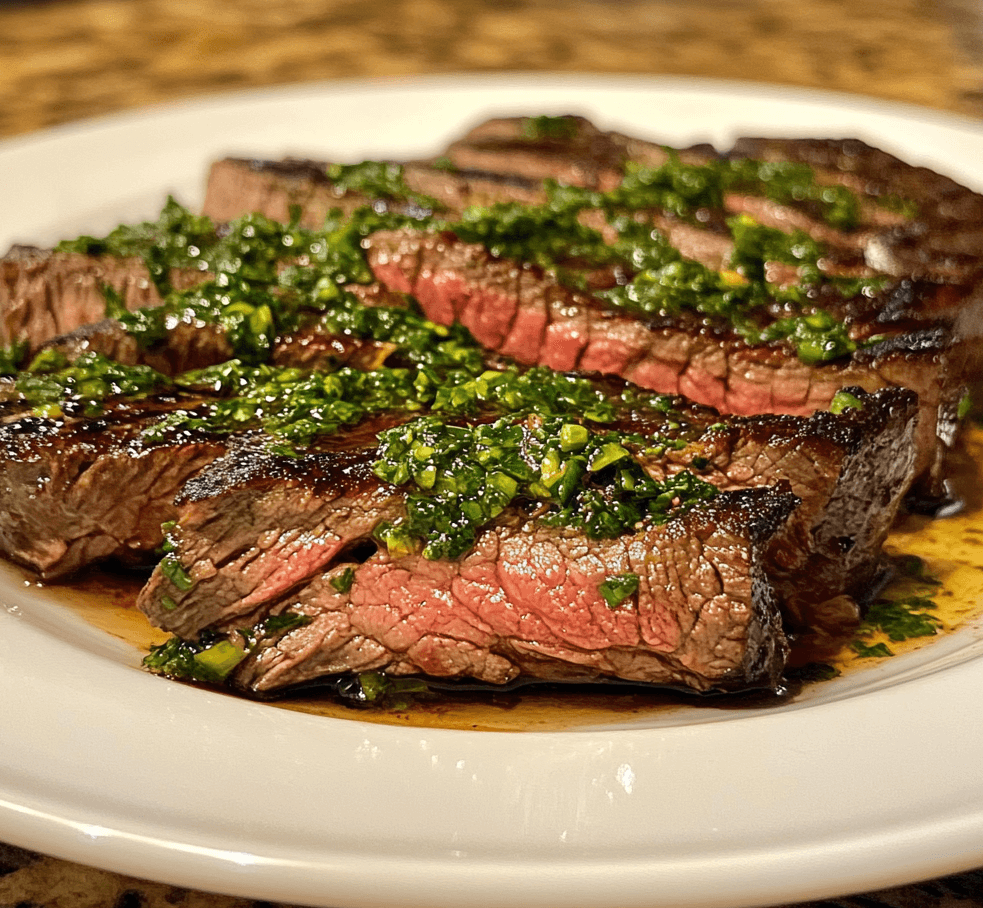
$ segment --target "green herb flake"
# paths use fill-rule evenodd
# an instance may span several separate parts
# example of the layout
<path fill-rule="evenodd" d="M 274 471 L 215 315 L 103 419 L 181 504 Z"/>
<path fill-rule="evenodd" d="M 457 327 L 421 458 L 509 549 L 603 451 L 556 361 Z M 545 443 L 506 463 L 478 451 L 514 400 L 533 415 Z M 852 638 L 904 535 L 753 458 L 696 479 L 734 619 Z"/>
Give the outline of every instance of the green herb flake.
<path fill-rule="evenodd" d="M 598 585 L 598 590 L 608 607 L 613 610 L 623 607 L 625 602 L 631 598 L 639 589 L 640 577 L 635 573 L 622 573 L 608 578 Z"/>
<path fill-rule="evenodd" d="M 123 366 L 98 353 L 86 352 L 70 364 L 62 353 L 54 348 L 47 348 L 39 353 L 24 371 L 17 374 L 14 387 L 39 415 L 43 412 L 62 411 L 64 403 L 71 402 L 86 415 L 96 415 L 101 412 L 105 400 L 112 397 L 137 399 L 172 387 L 169 379 L 147 366 Z"/>
<path fill-rule="evenodd" d="M 523 119 L 521 127 L 521 134 L 523 138 L 535 141 L 547 139 L 558 140 L 570 140 L 576 136 L 578 128 L 578 122 L 576 118 L 567 116 L 554 116 L 542 115 Z"/>
<path fill-rule="evenodd" d="M 161 571 L 165 578 L 179 591 L 186 592 L 192 589 L 196 583 L 180 562 L 177 555 L 172 552 L 165 555 L 160 564 Z"/>
<path fill-rule="evenodd" d="M 369 160 L 356 164 L 331 164 L 327 170 L 327 175 L 338 191 L 345 192 L 356 192 L 373 199 L 408 202 L 431 211 L 439 207 L 435 199 L 413 191 L 406 183 L 402 166 L 394 163 Z"/>
<path fill-rule="evenodd" d="M 851 647 L 857 655 L 858 658 L 881 658 L 890 657 L 894 655 L 887 645 L 882 642 L 873 645 L 869 645 L 860 640 L 856 640 L 851 643 Z"/>
<path fill-rule="evenodd" d="M 246 652 L 228 640 L 223 640 L 197 653 L 193 657 L 196 664 L 195 677 L 208 681 L 220 682 L 226 679 L 235 667 L 245 658 Z"/>
<path fill-rule="evenodd" d="M 936 616 L 926 613 L 936 607 L 932 600 L 923 596 L 911 596 L 897 600 L 879 599 L 872 604 L 864 619 L 863 627 L 881 631 L 893 642 L 900 642 L 909 639 L 936 635 L 942 623 Z"/>
<path fill-rule="evenodd" d="M 863 401 L 854 394 L 844 390 L 840 390 L 834 395 L 829 406 L 829 411 L 836 415 L 841 414 L 847 410 L 852 409 L 863 409 Z"/>
<path fill-rule="evenodd" d="M 965 419 L 972 412 L 973 406 L 973 401 L 970 392 L 968 391 L 960 398 L 957 409 L 957 418 L 961 420 Z"/>
<path fill-rule="evenodd" d="M 0 348 L 0 375 L 9 376 L 13 376 L 17 374 L 23 366 L 24 360 L 30 347 L 26 341 L 15 341 L 6 347 Z"/>
<path fill-rule="evenodd" d="M 272 635 L 281 634 L 310 623 L 309 616 L 287 611 L 267 618 L 252 628 L 241 629 L 235 636 L 217 634 L 210 630 L 204 631 L 198 641 L 186 641 L 174 636 L 160 645 L 151 646 L 143 664 L 149 671 L 176 679 L 219 684 L 224 683 L 235 668 L 254 651 L 258 644 Z"/>
<path fill-rule="evenodd" d="M 340 593 L 344 594 L 349 592 L 353 584 L 355 577 L 355 572 L 353 568 L 349 566 L 337 575 L 332 577 L 329 582 L 332 587 Z"/>

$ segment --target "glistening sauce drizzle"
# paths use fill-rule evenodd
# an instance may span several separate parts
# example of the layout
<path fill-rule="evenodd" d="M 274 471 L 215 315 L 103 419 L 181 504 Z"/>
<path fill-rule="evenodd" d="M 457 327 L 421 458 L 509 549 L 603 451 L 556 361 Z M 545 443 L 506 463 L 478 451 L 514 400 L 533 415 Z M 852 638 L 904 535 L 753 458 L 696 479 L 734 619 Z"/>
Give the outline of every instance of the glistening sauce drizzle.
<path fill-rule="evenodd" d="M 785 700 L 757 695 L 696 701 L 690 697 L 661 692 L 595 688 L 563 690 L 531 688 L 515 692 L 441 697 L 431 702 L 422 701 L 405 711 L 354 710 L 326 697 L 308 696 L 273 702 L 271 706 L 324 716 L 410 726 L 503 731 L 545 731 L 630 722 L 633 718 L 693 710 L 738 709 L 742 706 L 781 705 Z M 959 514 L 938 520 L 912 515 L 902 516 L 888 541 L 888 552 L 897 555 L 916 555 L 924 560 L 929 571 L 943 583 L 933 594 L 942 635 L 983 616 L 983 428 L 970 427 L 953 461 L 953 487 L 966 506 Z M 144 654 L 150 645 L 163 642 L 169 636 L 155 628 L 132 606 L 144 578 L 114 575 L 96 571 L 66 586 L 48 586 L 45 593 L 102 631 L 121 639 Z M 843 674 L 864 670 L 885 660 L 858 658 L 847 644 L 830 663 Z M 895 656 L 930 645 L 936 636 L 888 643 Z M 865 643 L 888 642 L 886 637 L 871 637 Z"/>

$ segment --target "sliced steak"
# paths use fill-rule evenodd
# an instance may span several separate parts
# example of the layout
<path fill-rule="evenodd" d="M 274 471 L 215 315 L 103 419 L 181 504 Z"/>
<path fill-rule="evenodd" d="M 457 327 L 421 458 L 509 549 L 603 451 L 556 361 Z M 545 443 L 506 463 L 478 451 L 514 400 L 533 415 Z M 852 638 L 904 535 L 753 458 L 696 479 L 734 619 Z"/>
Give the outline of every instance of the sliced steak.
<path fill-rule="evenodd" d="M 855 139 L 830 140 L 765 138 L 742 138 L 736 143 L 729 156 L 770 161 L 792 161 L 809 165 L 823 183 L 844 185 L 868 200 L 905 200 L 915 208 L 910 218 L 894 213 L 890 207 L 868 207 L 869 217 L 878 220 L 882 230 L 858 230 L 869 264 L 879 271 L 899 277 L 923 278 L 957 284 L 979 281 L 983 232 L 983 196 L 925 167 L 913 166 L 888 153 Z"/>
<path fill-rule="evenodd" d="M 655 168 L 666 162 L 672 153 L 689 163 L 702 163 L 718 156 L 710 146 L 702 145 L 671 152 L 663 145 L 615 132 L 603 131 L 581 116 L 555 117 L 508 117 L 494 118 L 478 124 L 448 146 L 444 156 L 462 172 L 477 171 L 502 175 L 511 174 L 539 182 L 549 178 L 563 184 L 606 191 L 619 185 L 628 161 Z"/>
<path fill-rule="evenodd" d="M 768 489 L 721 494 L 715 503 L 662 526 L 610 541 L 588 540 L 583 534 L 550 528 L 512 508 L 482 533 L 475 549 L 460 560 L 434 561 L 378 553 L 370 535 L 378 521 L 401 513 L 403 492 L 375 478 L 368 468 L 373 451 L 355 449 L 291 461 L 253 450 L 223 458 L 187 485 L 173 538 L 191 589 L 179 589 L 158 568 L 137 602 L 153 623 L 189 639 L 205 628 L 229 633 L 287 609 L 313 617 L 305 637 L 288 637 L 289 667 L 282 654 L 270 649 L 234 683 L 258 692 L 317 677 L 369 668 L 502 683 L 522 674 L 539 678 L 621 678 L 704 690 L 777 684 L 787 650 L 776 603 L 762 567 L 762 552 L 798 502 L 792 494 Z M 619 571 L 638 571 L 643 578 L 636 600 L 615 611 L 606 607 L 596 585 Z M 356 580 L 347 594 L 340 594 L 331 580 L 351 566 Z"/>
<path fill-rule="evenodd" d="M 87 353 L 98 353 L 123 365 L 146 365 L 164 375 L 171 376 L 223 363 L 233 358 L 234 353 L 221 327 L 184 317 L 170 320 L 164 338 L 146 348 L 116 319 L 105 319 L 49 341 L 41 349 L 59 351 L 70 363 Z M 327 332 L 319 328 L 313 314 L 310 323 L 275 339 L 270 352 L 270 362 L 276 366 L 292 366 L 309 370 L 332 370 L 346 365 L 358 370 L 368 370 L 381 366 L 396 348 L 394 344 Z"/>
<path fill-rule="evenodd" d="M 776 588 L 790 630 L 831 633 L 842 623 L 848 598 L 855 604 L 847 609 L 855 615 L 878 588 L 884 569 L 882 548 L 898 510 L 913 479 L 916 459 L 914 440 L 918 404 L 913 392 L 895 388 L 868 395 L 859 389 L 851 389 L 860 406 L 837 415 L 821 410 L 806 418 L 776 415 L 728 418 L 710 423 L 683 449 L 667 452 L 660 462 L 647 463 L 647 472 L 657 479 L 681 467 L 698 470 L 702 477 L 723 490 L 760 486 L 786 481 L 802 503 L 766 552 L 769 575 Z"/>
<path fill-rule="evenodd" d="M 107 559 L 146 565 L 163 542 L 161 523 L 177 518 L 174 497 L 189 478 L 226 449 L 223 440 L 185 433 L 159 443 L 147 444 L 139 433 L 148 423 L 173 409 L 172 401 L 161 400 L 130 405 L 120 403 L 97 418 L 78 416 L 42 417 L 30 414 L 8 415 L 0 425 L 0 448 L 3 452 L 0 483 L 0 548 L 6 557 L 29 567 L 46 580 L 67 577 L 79 569 Z"/>
<path fill-rule="evenodd" d="M 142 261 L 132 258 L 96 257 L 72 253 L 61 253 L 29 247 L 14 247 L 0 262 L 0 344 L 8 345 L 16 341 L 26 341 L 32 350 L 51 339 L 103 319 L 107 313 L 103 285 L 113 288 L 130 310 L 160 304 L 160 298 Z M 179 288 L 200 281 L 200 275 L 175 273 L 171 276 L 173 285 Z"/>
<path fill-rule="evenodd" d="M 804 501 L 765 546 L 765 564 L 792 629 L 830 632 L 842 619 L 844 595 L 862 603 L 882 571 L 881 547 L 913 472 L 914 394 L 897 389 L 870 396 L 856 390 L 859 407 L 838 415 L 824 413 L 805 419 L 790 417 L 721 418 L 714 411 L 677 400 L 668 410 L 636 409 L 619 421 L 619 428 L 653 438 L 679 438 L 662 454 L 647 453 L 639 457 L 644 469 L 659 482 L 683 469 L 694 470 L 725 491 L 785 484 Z M 244 627 L 262 618 L 271 603 L 351 553 L 376 550 L 370 535 L 379 522 L 401 515 L 406 491 L 384 484 L 373 474 L 375 424 L 362 425 L 357 433 L 323 439 L 329 449 L 294 459 L 253 447 L 236 448 L 191 479 L 179 497 L 180 516 L 171 534 L 173 562 L 188 581 L 177 585 L 167 571 L 158 569 L 142 592 L 138 605 L 156 624 L 189 640 L 208 629 Z M 826 603 L 835 600 L 832 620 Z"/>
<path fill-rule="evenodd" d="M 550 528 L 516 514 L 501 520 L 481 534 L 476 548 L 461 560 L 432 562 L 413 555 L 394 559 L 381 552 L 356 565 L 351 589 L 342 593 L 331 584 L 332 574 L 322 574 L 273 605 L 273 613 L 286 609 L 311 618 L 310 623 L 258 648 L 238 668 L 231 683 L 248 691 L 265 693 L 343 672 L 375 670 L 394 676 L 411 675 L 502 684 L 521 677 L 548 680 L 618 679 L 699 691 L 778 687 L 788 648 L 763 564 L 762 552 L 795 503 L 794 496 L 768 489 L 722 494 L 715 501 L 665 525 L 613 540 L 585 540 L 581 534 Z M 633 572 L 640 578 L 637 593 L 614 609 L 607 604 L 597 589 L 612 573 Z"/>
<path fill-rule="evenodd" d="M 290 221 L 295 205 L 301 213 L 300 224 L 313 228 L 322 227 L 328 213 L 336 209 L 347 214 L 372 202 L 378 210 L 402 210 L 405 203 L 398 199 L 380 199 L 336 187 L 327 176 L 329 163 L 292 159 L 277 161 L 236 158 L 226 158 L 214 163 L 209 169 L 203 212 L 217 222 L 228 222 L 253 211 L 283 222 Z M 407 190 L 434 200 L 439 211 L 446 216 L 458 215 L 470 205 L 488 205 L 506 200 L 538 205 L 546 199 L 541 183 L 517 175 L 488 173 L 479 171 L 453 172 L 422 161 L 401 166 Z"/>
<path fill-rule="evenodd" d="M 451 235 L 400 231 L 374 233 L 366 244 L 370 264 L 381 283 L 416 297 L 427 317 L 440 324 L 462 323 L 486 348 L 523 363 L 544 365 L 554 369 L 594 371 L 614 375 L 659 393 L 680 394 L 724 412 L 737 414 L 772 413 L 806 415 L 828 407 L 836 392 L 856 385 L 869 391 L 902 386 L 919 394 L 919 413 L 916 472 L 922 495 L 941 496 L 946 453 L 953 440 L 971 347 L 943 325 L 894 335 L 847 358 L 813 366 L 802 361 L 789 346 L 779 342 L 753 346 L 725 327 L 713 328 L 698 312 L 669 319 L 646 319 L 607 305 L 589 294 L 569 289 L 540 268 L 494 258 L 483 246 L 461 242 Z"/>

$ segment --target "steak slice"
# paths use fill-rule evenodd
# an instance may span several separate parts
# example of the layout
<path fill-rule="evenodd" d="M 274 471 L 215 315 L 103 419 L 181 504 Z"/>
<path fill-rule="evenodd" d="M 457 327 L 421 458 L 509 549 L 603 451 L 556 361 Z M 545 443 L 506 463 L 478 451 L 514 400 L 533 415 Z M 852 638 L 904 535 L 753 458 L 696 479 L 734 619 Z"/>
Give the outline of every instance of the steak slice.
<path fill-rule="evenodd" d="M 339 188 L 328 176 L 329 162 L 295 159 L 272 161 L 230 157 L 214 162 L 209 169 L 203 212 L 217 222 L 231 221 L 248 213 L 259 213 L 274 220 L 290 222 L 295 206 L 301 213 L 300 224 L 313 228 L 322 226 L 329 211 L 338 210 L 347 215 L 370 203 L 378 210 L 407 211 L 407 201 L 397 198 L 379 198 L 360 192 Z M 513 174 L 485 173 L 481 171 L 454 172 L 426 162 L 411 162 L 400 166 L 406 190 L 431 200 L 435 209 L 448 216 L 458 215 L 471 205 L 488 205 L 505 200 L 538 205 L 546 199 L 541 183 Z M 410 213 L 422 214 L 422 208 L 409 206 Z"/>
<path fill-rule="evenodd" d="M 915 208 L 911 218 L 892 214 L 891 208 L 867 209 L 878 218 L 880 230 L 861 229 L 855 233 L 870 266 L 882 272 L 900 277 L 923 278 L 957 285 L 979 281 L 983 232 L 983 196 L 928 168 L 911 165 L 886 152 L 855 139 L 825 139 L 742 138 L 729 153 L 731 157 L 775 161 L 791 161 L 809 165 L 822 183 L 843 185 L 869 199 L 905 200 Z"/>
<path fill-rule="evenodd" d="M 698 313 L 684 313 L 672 318 L 644 318 L 603 303 L 593 295 L 568 288 L 539 268 L 493 257 L 482 245 L 461 242 L 452 235 L 405 230 L 374 233 L 366 242 L 369 262 L 380 283 L 416 297 L 426 317 L 439 324 L 461 323 L 488 349 L 526 364 L 615 375 L 659 393 L 679 394 L 728 414 L 779 413 L 803 416 L 828 408 L 836 393 L 853 385 L 871 392 L 898 386 L 916 391 L 919 401 L 916 474 L 919 494 L 931 499 L 944 496 L 945 459 L 956 433 L 959 405 L 964 395 L 971 346 L 942 325 L 895 334 L 846 358 L 818 364 L 806 364 L 781 341 L 752 346 L 731 330 L 712 326 Z"/>
<path fill-rule="evenodd" d="M 474 550 L 458 561 L 427 561 L 418 556 L 395 558 L 381 552 L 352 567 L 355 578 L 345 593 L 331 585 L 342 565 L 315 578 L 272 605 L 272 614 L 288 610 L 311 619 L 309 624 L 262 642 L 237 668 L 230 683 L 249 692 L 265 693 L 343 673 L 373 670 L 393 676 L 417 675 L 444 680 L 475 680 L 497 686 L 520 678 L 558 681 L 624 680 L 703 692 L 779 686 L 788 647 L 761 553 L 796 502 L 788 492 L 760 489 L 726 494 L 667 524 L 613 540 L 586 540 L 581 534 L 547 527 L 533 519 L 513 513 L 482 533 Z M 625 571 L 639 576 L 638 592 L 612 609 L 597 589 L 610 576 Z"/>
<path fill-rule="evenodd" d="M 153 623 L 188 639 L 205 630 L 232 633 L 282 611 L 300 609 L 313 620 L 308 638 L 292 638 L 302 651 L 291 652 L 292 670 L 282 666 L 264 681 L 268 666 L 283 659 L 271 650 L 236 684 L 253 691 L 266 691 L 314 677 L 373 668 L 502 683 L 522 674 L 538 678 L 622 678 L 698 689 L 777 684 L 787 649 L 775 601 L 761 565 L 763 550 L 798 503 L 792 493 L 766 489 L 720 494 L 712 507 L 614 541 L 589 540 L 581 533 L 550 528 L 514 507 L 481 533 L 476 549 L 461 559 L 428 562 L 418 557 L 393 558 L 376 550 L 371 534 L 378 521 L 399 515 L 406 493 L 376 478 L 370 469 L 374 448 L 357 447 L 291 459 L 253 448 L 234 451 L 187 484 L 173 536 L 182 582 L 173 584 L 174 568 L 158 567 L 137 602 Z M 605 606 L 596 585 L 620 570 L 643 571 L 637 606 L 614 611 Z M 332 581 L 350 566 L 356 583 L 342 596 Z"/>
<path fill-rule="evenodd" d="M 656 439 L 678 433 L 662 455 L 651 451 L 640 456 L 641 465 L 657 482 L 684 469 L 700 471 L 705 479 L 727 491 L 785 486 L 803 502 L 776 527 L 762 549 L 763 564 L 792 630 L 829 634 L 842 627 L 845 603 L 855 620 L 860 613 L 856 603 L 874 592 L 882 568 L 881 547 L 912 474 L 914 394 L 896 389 L 869 396 L 857 389 L 858 407 L 837 415 L 823 412 L 806 419 L 785 416 L 721 419 L 714 411 L 677 401 L 661 411 L 640 407 L 623 418 L 618 428 Z M 189 481 L 179 498 L 180 515 L 170 534 L 170 568 L 158 567 L 137 602 L 153 623 L 186 639 L 196 639 L 207 630 L 228 631 L 257 623 L 286 595 L 339 566 L 377 558 L 372 532 L 380 523 L 402 515 L 407 490 L 382 483 L 370 469 L 378 456 L 373 442 L 377 425 L 365 424 L 357 432 L 322 440 L 330 448 L 295 458 L 248 445 L 237 446 Z M 588 550 L 608 544 L 581 540 Z"/>
<path fill-rule="evenodd" d="M 0 344 L 9 345 L 17 341 L 27 342 L 32 351 L 47 341 L 103 319 L 107 313 L 103 285 L 113 288 L 129 310 L 161 304 L 160 297 L 143 262 L 138 259 L 63 253 L 18 245 L 0 260 Z M 172 285 L 179 289 L 202 280 L 199 274 L 174 272 L 171 277 Z"/>
<path fill-rule="evenodd" d="M 8 415 L 0 425 L 0 448 L 3 452 L 0 485 L 0 549 L 6 557 L 30 568 L 46 581 L 66 577 L 91 564 L 110 559 L 132 564 L 147 564 L 164 539 L 160 524 L 176 518 L 174 498 L 189 478 L 226 449 L 224 440 L 186 432 L 150 445 L 141 438 L 141 429 L 173 409 L 175 402 L 165 399 L 134 404 L 119 402 L 97 418 L 78 416 L 44 417 L 22 412 Z"/>
<path fill-rule="evenodd" d="M 164 375 L 174 377 L 186 372 L 224 363 L 232 359 L 234 353 L 221 327 L 199 322 L 192 318 L 172 319 L 162 340 L 145 348 L 117 319 L 105 319 L 48 341 L 40 349 L 59 351 L 69 363 L 86 354 L 98 354 L 126 366 L 145 365 Z M 345 365 L 361 371 L 381 366 L 396 348 L 394 344 L 327 332 L 318 326 L 315 315 L 309 321 L 295 330 L 274 338 L 269 358 L 272 365 L 331 371 Z"/>

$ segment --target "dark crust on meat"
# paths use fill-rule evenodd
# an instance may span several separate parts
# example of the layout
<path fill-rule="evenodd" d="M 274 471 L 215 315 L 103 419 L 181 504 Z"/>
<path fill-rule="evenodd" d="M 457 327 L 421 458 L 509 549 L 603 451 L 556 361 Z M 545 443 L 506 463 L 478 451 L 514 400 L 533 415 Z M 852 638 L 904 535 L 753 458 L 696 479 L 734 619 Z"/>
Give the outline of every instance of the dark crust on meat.
<path fill-rule="evenodd" d="M 0 449 L 4 453 L 0 474 L 4 505 L 0 518 L 0 549 L 8 557 L 37 571 L 44 580 L 65 577 L 108 558 L 130 563 L 148 563 L 163 540 L 161 524 L 177 517 L 174 497 L 188 479 L 225 450 L 224 440 L 193 433 L 175 432 L 166 442 L 147 444 L 139 432 L 155 418 L 174 408 L 170 400 L 111 408 L 99 418 L 48 417 L 9 414 L 0 425 Z"/>
<path fill-rule="evenodd" d="M 336 450 L 329 453 L 290 457 L 272 452 L 267 448 L 245 444 L 236 456 L 225 458 L 207 470 L 191 479 L 183 488 L 178 499 L 179 504 L 200 502 L 246 488 L 258 494 L 284 484 L 301 484 L 313 495 L 351 495 L 381 484 L 372 471 L 372 464 L 377 459 L 376 448 L 360 446 L 350 450 Z M 363 429 L 365 434 L 372 437 L 368 430 Z M 353 440 L 346 437 L 346 444 Z"/>

